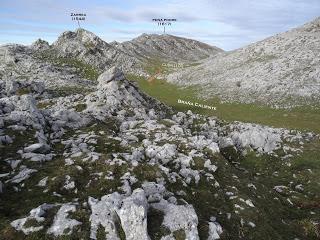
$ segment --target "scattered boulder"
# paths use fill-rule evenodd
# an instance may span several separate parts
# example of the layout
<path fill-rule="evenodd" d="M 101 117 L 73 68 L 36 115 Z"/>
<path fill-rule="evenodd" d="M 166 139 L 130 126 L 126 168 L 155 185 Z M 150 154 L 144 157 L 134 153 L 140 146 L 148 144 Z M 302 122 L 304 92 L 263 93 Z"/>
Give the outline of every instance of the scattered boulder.
<path fill-rule="evenodd" d="M 209 235 L 208 240 L 213 240 L 220 239 L 220 236 L 223 232 L 221 225 L 217 222 L 216 223 L 215 218 L 211 218 L 212 221 L 209 222 Z"/>
<path fill-rule="evenodd" d="M 36 143 L 34 144 L 33 144 L 29 146 L 24 148 L 24 152 L 29 153 L 29 152 L 36 153 L 48 153 L 50 150 L 50 146 L 46 144 L 42 143 Z"/>
<path fill-rule="evenodd" d="M 42 225 L 34 226 L 26 227 L 24 226 L 27 221 L 30 220 L 34 220 L 38 223 L 41 224 L 45 219 L 44 217 L 46 213 L 46 211 L 54 207 L 56 205 L 50 204 L 48 204 L 44 203 L 36 208 L 32 209 L 27 217 L 15 220 L 11 222 L 11 226 L 17 230 L 17 231 L 21 231 L 25 234 L 27 235 L 33 232 L 35 232 L 39 231 L 43 229 L 43 227 Z"/>
<path fill-rule="evenodd" d="M 170 203 L 163 199 L 158 203 L 151 204 L 152 207 L 163 212 L 164 214 L 164 219 L 162 224 L 166 227 L 172 232 L 179 230 L 184 230 L 186 239 L 194 240 L 198 240 L 199 238 L 197 226 L 198 226 L 198 218 L 196 213 L 194 209 L 191 205 L 177 205 Z"/>
<path fill-rule="evenodd" d="M 13 143 L 13 141 L 11 137 L 7 135 L 3 135 L 5 136 L 0 136 L 0 145 L 5 145 Z"/>
<path fill-rule="evenodd" d="M 281 130 L 262 126 L 261 125 L 247 124 L 240 124 L 233 126 L 235 127 L 234 131 L 230 135 L 236 147 L 243 149 L 248 148 L 252 148 L 260 152 L 269 153 L 279 148 L 282 141 L 281 138 Z"/>
<path fill-rule="evenodd" d="M 148 240 L 150 239 L 148 235 L 147 228 L 147 211 L 148 205 L 145 195 L 144 191 L 141 189 L 135 189 L 130 197 L 126 198 L 123 200 L 121 208 L 116 211 L 121 221 L 121 224 L 127 240 L 136 240 L 134 239 Z"/>
<path fill-rule="evenodd" d="M 22 166 L 20 167 L 21 171 L 11 179 L 6 181 L 7 182 L 16 183 L 20 183 L 24 181 L 29 178 L 32 173 L 37 172 L 38 171 L 34 169 L 30 169 L 24 166 Z"/>
<path fill-rule="evenodd" d="M 78 220 L 68 218 L 69 213 L 71 212 L 75 212 L 76 210 L 76 206 L 71 204 L 63 204 L 58 211 L 54 219 L 52 226 L 48 229 L 47 233 L 49 234 L 53 234 L 55 237 L 65 235 L 69 235 L 73 232 L 72 231 L 75 226 L 81 225 L 81 222 L 77 221 Z"/>

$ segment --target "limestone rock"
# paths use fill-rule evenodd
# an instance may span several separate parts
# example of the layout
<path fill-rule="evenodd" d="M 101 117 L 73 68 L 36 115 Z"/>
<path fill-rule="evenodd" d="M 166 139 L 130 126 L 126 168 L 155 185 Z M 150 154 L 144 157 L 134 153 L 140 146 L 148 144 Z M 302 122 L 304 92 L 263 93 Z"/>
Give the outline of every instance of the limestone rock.
<path fill-rule="evenodd" d="M 41 223 L 40 224 L 46 219 L 44 217 L 47 210 L 48 210 L 55 206 L 56 205 L 50 204 L 48 204 L 44 203 L 36 208 L 32 209 L 27 217 L 15 220 L 11 222 L 11 226 L 15 228 L 15 229 L 19 231 L 23 231 L 23 233 L 27 235 L 33 232 L 35 232 L 39 231 L 43 229 L 43 227 L 42 225 L 38 226 L 34 226 L 26 227 L 24 225 L 28 220 L 32 220 L 33 219 L 37 221 L 37 223 Z"/>
<path fill-rule="evenodd" d="M 24 148 L 24 152 L 29 153 L 27 152 L 40 153 L 48 153 L 49 149 L 50 151 L 50 146 L 46 144 L 42 143 L 37 143 L 33 144 L 29 146 Z"/>
<path fill-rule="evenodd" d="M 137 189 L 133 191 L 131 196 L 123 200 L 121 208 L 116 211 L 121 221 L 121 224 L 127 240 L 136 240 L 134 239 L 148 240 L 150 239 L 148 235 L 147 228 L 147 200 L 144 191 L 141 189 Z"/>
<path fill-rule="evenodd" d="M 49 234 L 53 234 L 55 236 L 69 235 L 71 234 L 74 227 L 79 225 L 82 223 L 78 221 L 77 220 L 68 218 L 69 213 L 74 211 L 75 213 L 76 209 L 75 205 L 69 204 L 63 204 L 58 211 L 54 219 L 52 226 L 48 229 L 47 233 Z"/>

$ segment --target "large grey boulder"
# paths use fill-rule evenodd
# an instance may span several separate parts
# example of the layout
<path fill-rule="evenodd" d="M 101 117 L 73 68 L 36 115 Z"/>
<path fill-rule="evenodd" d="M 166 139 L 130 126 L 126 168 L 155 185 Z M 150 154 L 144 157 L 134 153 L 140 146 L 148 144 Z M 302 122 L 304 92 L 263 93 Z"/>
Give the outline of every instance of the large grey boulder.
<path fill-rule="evenodd" d="M 76 211 L 76 206 L 72 204 L 63 204 L 58 211 L 54 219 L 53 223 L 47 231 L 48 234 L 52 234 L 55 236 L 70 235 L 72 232 L 73 228 L 77 226 L 82 224 L 82 223 L 74 219 L 69 218 L 69 214 Z"/>
<path fill-rule="evenodd" d="M 279 148 L 282 141 L 281 136 L 281 129 L 276 129 L 259 125 L 245 123 L 243 124 L 234 125 L 234 131 L 231 132 L 230 136 L 234 143 L 238 148 L 251 148 L 258 151 L 258 152 L 262 152 L 269 153 Z"/>
<path fill-rule="evenodd" d="M 106 71 L 99 76 L 97 80 L 99 84 L 98 86 L 98 90 L 101 87 L 103 87 L 108 83 L 112 81 L 120 81 L 125 79 L 123 72 L 118 68 L 117 67 L 113 67 Z"/>
<path fill-rule="evenodd" d="M 24 152 L 29 153 L 29 152 L 36 153 L 48 153 L 50 150 L 50 146 L 44 143 L 37 143 L 33 144 L 29 146 L 24 148 Z"/>
<path fill-rule="evenodd" d="M 119 240 L 119 231 L 121 230 L 116 228 L 116 222 L 119 222 L 125 234 L 127 240 L 133 240 L 138 239 L 145 240 L 149 240 L 147 229 L 147 210 L 148 206 L 145 194 L 142 189 L 135 189 L 131 196 L 125 197 L 116 192 L 102 197 L 100 201 L 91 197 L 88 200 L 92 213 L 90 217 L 91 227 L 90 239 L 97 239 L 97 231 L 100 224 L 104 228 L 106 235 L 106 239 L 115 240 Z"/>
<path fill-rule="evenodd" d="M 148 235 L 147 228 L 147 211 L 148 205 L 146 197 L 144 191 L 141 189 L 137 189 L 133 191 L 131 196 L 123 200 L 121 208 L 116 211 L 121 221 L 121 224 L 127 240 L 134 240 L 139 239 L 144 240 L 148 240 L 150 239 Z"/>
<path fill-rule="evenodd" d="M 198 218 L 196 213 L 192 205 L 177 205 L 170 203 L 163 199 L 158 203 L 151 204 L 152 207 L 161 211 L 164 213 L 164 219 L 162 224 L 166 227 L 172 232 L 179 230 L 184 230 L 186 237 L 186 239 L 191 240 L 199 240 L 198 229 L 197 231 L 198 222 Z"/>
<path fill-rule="evenodd" d="M 119 208 L 121 203 L 122 197 L 119 193 L 116 192 L 111 194 L 103 196 L 100 201 L 89 196 L 88 202 L 92 213 L 90 217 L 91 226 L 90 235 L 90 239 L 97 239 L 97 232 L 100 225 L 104 228 L 105 234 L 105 239 L 115 240 L 119 240 L 118 233 L 116 227 L 117 215 L 115 211 Z"/>

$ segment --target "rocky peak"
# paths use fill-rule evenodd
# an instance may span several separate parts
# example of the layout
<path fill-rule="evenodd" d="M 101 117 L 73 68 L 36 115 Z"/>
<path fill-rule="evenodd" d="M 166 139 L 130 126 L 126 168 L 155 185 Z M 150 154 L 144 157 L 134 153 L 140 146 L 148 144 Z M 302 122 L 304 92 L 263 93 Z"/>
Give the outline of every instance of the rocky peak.
<path fill-rule="evenodd" d="M 96 46 L 100 44 L 106 45 L 107 43 L 105 42 L 100 38 L 93 33 L 84 29 L 80 28 L 76 30 L 76 36 L 81 42 L 89 44 L 94 44 L 92 45 Z"/>
<path fill-rule="evenodd" d="M 302 30 L 308 32 L 320 32 L 320 17 L 317 18 L 310 22 L 306 24 L 301 27 Z"/>
<path fill-rule="evenodd" d="M 50 47 L 48 42 L 39 38 L 40 39 L 38 39 L 30 46 L 35 50 L 46 50 L 50 48 L 48 47 Z"/>
<path fill-rule="evenodd" d="M 97 36 L 91 32 L 84 29 L 79 28 L 75 32 L 69 31 L 63 33 L 52 46 L 52 50 L 60 57 L 71 58 L 76 59 L 84 63 L 92 66 L 101 71 L 106 71 L 104 70 L 114 66 L 118 66 L 121 70 L 127 71 L 132 70 L 133 66 L 136 66 L 138 61 L 135 57 L 131 56 L 124 52 L 122 52 L 114 46 L 107 43 Z"/>
<path fill-rule="evenodd" d="M 147 57 L 156 58 L 162 57 L 169 60 L 192 61 L 197 61 L 204 58 L 214 55 L 224 51 L 216 47 L 194 40 L 171 35 L 167 34 L 145 34 L 145 33 L 135 38 L 130 41 L 124 42 L 118 45 L 117 48 L 132 55 L 137 55 L 143 58 Z"/>
<path fill-rule="evenodd" d="M 55 46 L 59 46 L 63 45 L 67 43 L 76 43 L 79 45 L 83 45 L 88 48 L 101 47 L 105 47 L 110 46 L 100 38 L 93 33 L 87 30 L 80 28 L 78 28 L 75 32 L 69 31 L 67 31 L 61 34 L 58 39 L 53 45 Z"/>

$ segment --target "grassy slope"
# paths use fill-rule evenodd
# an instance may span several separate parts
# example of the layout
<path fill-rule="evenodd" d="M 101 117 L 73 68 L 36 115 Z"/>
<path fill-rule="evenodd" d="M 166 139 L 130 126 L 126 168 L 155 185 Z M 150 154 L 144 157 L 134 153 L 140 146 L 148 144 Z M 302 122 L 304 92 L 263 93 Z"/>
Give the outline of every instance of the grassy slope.
<path fill-rule="evenodd" d="M 194 87 L 182 88 L 162 80 L 157 80 L 152 83 L 147 82 L 145 78 L 132 75 L 127 75 L 128 79 L 137 82 L 140 88 L 148 94 L 171 106 L 175 109 L 181 111 L 191 110 L 194 112 L 209 115 L 213 115 L 228 121 L 234 121 L 253 122 L 278 127 L 293 129 L 312 131 L 320 134 L 320 109 L 312 109 L 311 107 L 295 108 L 290 110 L 282 109 L 273 109 L 269 107 L 251 104 L 229 103 L 222 103 L 217 99 L 212 99 L 205 101 L 201 99 L 197 98 L 197 89 Z M 216 111 L 180 104 L 177 103 L 177 99 L 204 104 L 217 107 Z"/>
<path fill-rule="evenodd" d="M 95 81 L 98 77 L 100 73 L 98 69 L 97 69 L 93 66 L 85 63 L 77 59 L 73 58 L 68 58 L 58 57 L 49 51 L 45 51 L 45 52 L 39 54 L 33 55 L 38 59 L 47 61 L 51 63 L 56 66 L 66 66 L 73 67 L 77 69 L 77 73 L 82 77 L 86 79 Z"/>
<path fill-rule="evenodd" d="M 225 228 L 227 233 L 222 235 L 222 239 L 235 239 L 235 236 L 244 234 L 250 239 L 292 239 L 298 235 L 302 239 L 319 239 L 320 230 L 312 223 L 319 221 L 319 210 L 320 174 L 319 162 L 320 150 L 320 144 L 319 139 L 305 144 L 304 152 L 295 156 L 289 165 L 275 157 L 265 155 L 260 157 L 250 154 L 242 158 L 239 166 L 244 168 L 249 172 L 243 175 L 237 172 L 241 180 L 240 185 L 230 181 L 235 170 L 233 167 L 226 169 L 220 165 L 221 177 L 216 176 L 221 185 L 234 185 L 241 189 L 241 194 L 250 195 L 258 208 L 258 212 L 246 212 L 247 216 L 256 223 L 257 227 L 249 232 L 245 230 L 238 232 L 242 227 L 234 228 L 239 219 L 233 219 L 229 220 L 219 215 L 219 220 Z M 296 108 L 290 110 L 280 109 L 273 109 L 269 107 L 250 104 L 228 103 L 222 103 L 217 99 L 212 99 L 205 101 L 197 98 L 198 90 L 194 87 L 183 88 L 160 79 L 148 84 L 145 78 L 132 75 L 127 75 L 128 79 L 136 81 L 141 89 L 148 94 L 169 105 L 179 111 L 186 111 L 190 109 L 194 112 L 207 115 L 213 115 L 228 121 L 254 122 L 272 126 L 320 133 L 320 109 L 315 109 L 310 107 Z M 199 219 L 199 232 L 202 239 L 206 239 L 206 221 L 210 215 L 217 216 L 220 208 L 231 208 L 224 199 L 217 199 L 213 197 L 216 190 L 200 183 L 200 185 L 184 189 L 188 193 L 187 201 L 196 208 Z M 293 190 L 297 184 L 303 184 L 305 191 L 301 193 L 296 192 L 282 195 L 274 191 L 273 187 L 279 185 L 289 186 Z M 177 103 L 178 99 L 217 107 L 216 111 L 198 108 Z M 250 182 L 254 182 L 258 188 L 252 196 L 245 187 Z M 159 63 L 158 66 L 148 66 L 149 74 L 154 74 L 156 69 L 162 68 Z M 293 206 L 288 203 L 288 199 L 292 200 Z M 313 218 L 310 212 L 314 212 Z M 198 199 L 203 199 L 199 203 Z"/>

